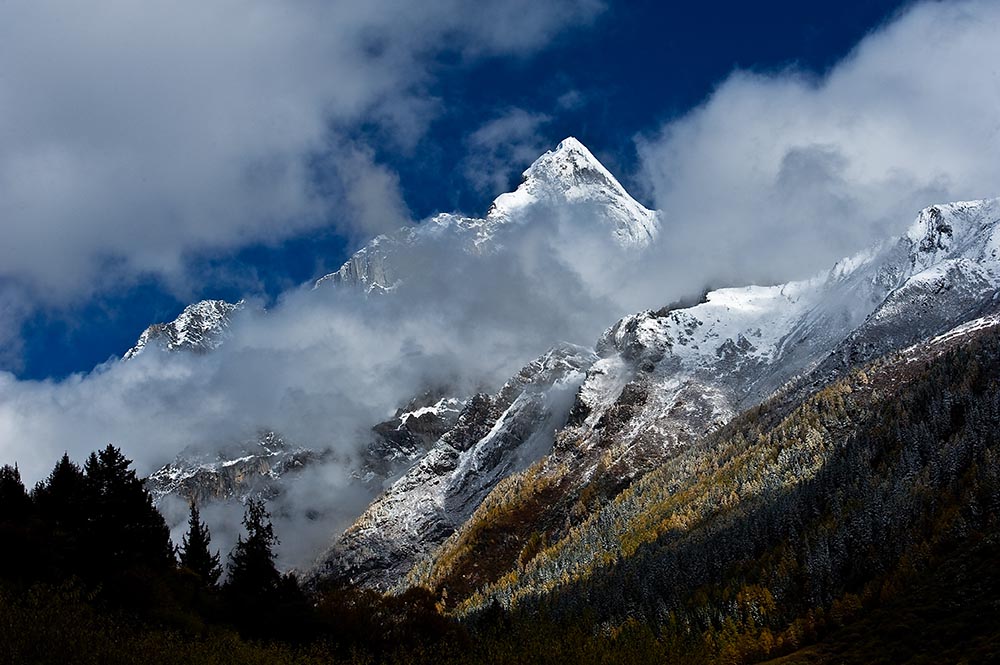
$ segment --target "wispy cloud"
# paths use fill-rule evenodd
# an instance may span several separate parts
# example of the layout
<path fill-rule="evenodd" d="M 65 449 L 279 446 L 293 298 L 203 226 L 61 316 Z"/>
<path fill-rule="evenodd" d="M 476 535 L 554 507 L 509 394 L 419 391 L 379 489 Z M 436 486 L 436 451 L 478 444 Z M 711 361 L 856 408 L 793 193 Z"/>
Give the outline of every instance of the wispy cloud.
<path fill-rule="evenodd" d="M 809 273 L 849 252 L 903 228 L 919 208 L 938 202 L 1000 195 L 1000 68 L 1000 6 L 993 2 L 938 2 L 918 4 L 861 42 L 853 52 L 824 76 L 816 77 L 792 70 L 769 75 L 735 72 L 701 106 L 639 141 L 643 176 L 667 222 L 667 259 L 686 270 L 695 269 L 717 282 L 768 281 Z"/>
<path fill-rule="evenodd" d="M 548 148 L 541 129 L 552 119 L 548 115 L 515 107 L 507 110 L 482 125 L 470 134 L 466 141 L 468 153 L 463 170 L 468 181 L 481 192 L 495 195 L 503 192 L 508 188 L 512 174 L 518 169 L 523 169 Z"/>
<path fill-rule="evenodd" d="M 0 3 L 0 210 L 4 239 L 0 246 L 0 278 L 17 285 L 38 304 L 61 304 L 115 286 L 138 275 L 158 275 L 178 284 L 187 276 L 185 258 L 191 252 L 226 251 L 253 243 L 274 242 L 331 223 L 347 235 L 366 236 L 408 220 L 396 178 L 377 159 L 364 137 L 378 136 L 384 147 L 413 145 L 442 106 L 432 93 L 439 58 L 461 63 L 496 54 L 521 58 L 546 45 L 557 32 L 591 19 L 601 7 L 590 0 L 484 2 L 473 11 L 457 0 L 402 3 L 389 0 L 355 3 L 206 0 L 133 4 L 105 1 L 76 5 L 45 1 Z M 316 174 L 316 161 L 336 167 Z"/>

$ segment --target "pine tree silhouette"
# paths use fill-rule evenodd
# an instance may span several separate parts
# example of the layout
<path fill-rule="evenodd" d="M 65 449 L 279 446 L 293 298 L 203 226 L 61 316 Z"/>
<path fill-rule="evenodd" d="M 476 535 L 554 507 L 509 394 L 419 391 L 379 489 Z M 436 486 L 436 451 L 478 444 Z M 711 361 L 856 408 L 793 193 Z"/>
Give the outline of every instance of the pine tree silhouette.
<path fill-rule="evenodd" d="M 139 565 L 159 568 L 172 566 L 175 561 L 168 528 L 143 484 L 129 467 L 132 463 L 116 447 L 109 445 L 98 453 L 92 453 L 84 465 L 85 486 L 89 502 L 87 539 L 99 570 L 107 570 Z"/>
<path fill-rule="evenodd" d="M 0 470 L 0 544 L 0 575 L 14 573 L 23 578 L 32 577 L 39 559 L 36 555 L 40 548 L 31 530 L 33 510 L 33 504 L 22 482 L 17 466 L 4 465 Z"/>
<path fill-rule="evenodd" d="M 75 532 L 83 530 L 84 515 L 88 500 L 85 480 L 80 467 L 71 461 L 65 452 L 46 480 L 37 484 L 34 490 L 34 498 L 43 519 L 52 525 Z"/>
<path fill-rule="evenodd" d="M 269 515 L 262 500 L 249 499 L 243 521 L 247 534 L 245 538 L 241 535 L 229 558 L 229 576 L 226 589 L 233 595 L 260 599 L 272 595 L 278 590 L 281 577 L 274 563 L 273 546 L 279 542 L 274 534 Z"/>
<path fill-rule="evenodd" d="M 22 482 L 17 466 L 4 465 L 0 470 L 0 522 L 21 523 L 28 517 L 32 506 L 31 501 Z"/>
<path fill-rule="evenodd" d="M 188 532 L 183 538 L 179 556 L 181 565 L 198 575 L 205 584 L 211 587 L 216 585 L 221 574 L 220 557 L 219 553 L 212 554 L 210 550 L 211 538 L 209 530 L 206 524 L 200 520 L 200 514 L 196 504 L 193 500 L 190 505 L 189 527 Z"/>

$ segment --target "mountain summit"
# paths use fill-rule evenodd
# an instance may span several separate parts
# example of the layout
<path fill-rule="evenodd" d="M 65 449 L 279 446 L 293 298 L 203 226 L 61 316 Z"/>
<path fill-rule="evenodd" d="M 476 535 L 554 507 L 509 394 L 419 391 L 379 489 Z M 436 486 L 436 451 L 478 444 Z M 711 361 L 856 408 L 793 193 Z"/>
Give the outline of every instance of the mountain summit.
<path fill-rule="evenodd" d="M 528 210 L 540 204 L 555 205 L 592 205 L 598 207 L 606 220 L 614 225 L 613 234 L 622 246 L 645 246 L 655 239 L 659 226 L 657 213 L 640 205 L 583 144 L 574 137 L 568 137 L 559 144 L 555 150 L 547 152 L 540 157 L 523 173 L 522 181 L 516 191 L 497 196 L 487 215 L 488 219 L 506 222 L 524 216 Z"/>
<path fill-rule="evenodd" d="M 345 283 L 363 288 L 369 292 L 392 290 L 412 269 L 405 266 L 431 266 L 435 262 L 416 260 L 419 255 L 433 256 L 449 244 L 457 245 L 459 251 L 472 255 L 491 253 L 504 244 L 500 236 L 540 221 L 565 218 L 572 224 L 592 223 L 609 229 L 609 240 L 627 251 L 639 250 L 654 241 L 659 229 L 659 215 L 636 201 L 586 147 L 575 138 L 570 137 L 560 142 L 556 149 L 545 153 L 524 171 L 522 181 L 515 191 L 503 194 L 495 199 L 484 218 L 469 217 L 456 213 L 439 214 L 419 224 L 378 236 L 357 252 L 337 271 L 318 279 L 316 286 Z"/>

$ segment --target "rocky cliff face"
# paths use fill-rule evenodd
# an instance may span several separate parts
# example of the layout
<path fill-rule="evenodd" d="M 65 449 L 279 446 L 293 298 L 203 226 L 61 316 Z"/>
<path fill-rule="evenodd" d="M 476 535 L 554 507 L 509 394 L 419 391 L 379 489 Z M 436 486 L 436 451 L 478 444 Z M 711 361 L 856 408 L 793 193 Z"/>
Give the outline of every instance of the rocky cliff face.
<path fill-rule="evenodd" d="M 242 502 L 249 498 L 271 499 L 280 492 L 280 480 L 321 458 L 318 453 L 289 445 L 276 432 L 262 431 L 255 440 L 209 453 L 185 452 L 146 478 L 146 485 L 157 502 L 170 494 L 201 505 L 211 501 L 234 500 Z"/>
<path fill-rule="evenodd" d="M 312 578 L 328 578 L 383 589 L 396 585 L 417 561 L 444 541 L 474 510 L 500 480 L 529 466 L 550 451 L 555 431 L 565 423 L 573 397 L 595 357 L 589 350 L 566 345 L 556 348 L 526 366 L 494 395 L 478 394 L 468 401 L 453 427 L 446 432 L 422 459 L 380 496 L 319 561 Z"/>
<path fill-rule="evenodd" d="M 123 360 L 130 360 L 152 345 L 168 351 L 183 351 L 202 353 L 210 351 L 218 347 L 223 341 L 234 314 L 244 306 L 243 300 L 237 303 L 230 303 L 220 300 L 204 300 L 186 307 L 176 319 L 170 322 L 153 324 L 144 331 L 134 346 L 123 355 Z"/>

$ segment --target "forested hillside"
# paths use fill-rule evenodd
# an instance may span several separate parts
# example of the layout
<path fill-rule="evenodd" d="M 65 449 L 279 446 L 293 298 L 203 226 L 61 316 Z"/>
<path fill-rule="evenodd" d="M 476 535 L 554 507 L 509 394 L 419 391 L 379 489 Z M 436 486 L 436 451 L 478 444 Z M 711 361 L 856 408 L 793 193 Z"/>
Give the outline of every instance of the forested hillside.
<path fill-rule="evenodd" d="M 983 332 L 970 325 L 966 333 L 911 348 L 853 372 L 792 407 L 782 395 L 750 411 L 633 485 L 557 542 L 522 562 L 497 582 L 460 603 L 458 612 L 474 614 L 496 601 L 524 618 L 540 613 L 561 620 L 585 618 L 604 630 L 616 631 L 639 621 L 694 661 L 750 661 L 797 648 L 883 604 L 906 595 L 942 563 L 958 555 L 974 561 L 995 551 L 1000 490 L 996 428 L 1000 414 L 1000 342 L 993 327 Z"/>

